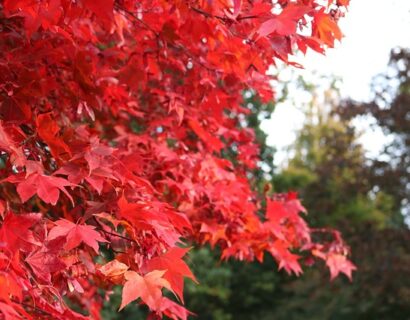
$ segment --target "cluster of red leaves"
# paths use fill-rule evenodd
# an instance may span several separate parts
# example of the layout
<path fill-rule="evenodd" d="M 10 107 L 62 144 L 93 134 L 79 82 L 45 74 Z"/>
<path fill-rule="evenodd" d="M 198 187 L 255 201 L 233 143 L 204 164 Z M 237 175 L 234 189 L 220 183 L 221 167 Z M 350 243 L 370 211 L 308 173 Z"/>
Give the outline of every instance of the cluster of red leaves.
<path fill-rule="evenodd" d="M 182 303 L 184 276 L 196 280 L 183 259 L 187 251 L 178 245 L 184 240 L 221 246 L 222 258 L 233 257 L 250 261 L 254 259 L 262 260 L 264 253 L 270 253 L 287 272 L 302 273 L 297 250 L 325 260 L 334 278 L 341 271 L 350 277 L 354 267 L 346 258 L 347 250 L 338 236 L 335 241 L 318 244 L 311 240 L 312 232 L 299 214 L 304 210 L 294 194 L 280 195 L 266 201 L 266 216 L 260 217 L 263 200 L 253 190 L 246 174 L 257 168 L 258 150 L 252 130 L 241 127 L 238 119 L 250 111 L 241 106 L 243 90 L 252 89 L 266 102 L 273 97 L 266 70 L 279 59 L 291 65 L 289 58 L 295 48 L 304 52 L 309 48 L 321 52 L 342 36 L 335 20 L 344 12 L 347 1 L 321 1 L 305 0 L 285 1 L 215 0 L 211 1 L 127 0 L 5 0 L 0 3 L 0 265 L 0 317 L 7 319 L 87 319 L 66 304 L 79 306 L 94 319 L 98 319 L 101 307 L 114 285 L 123 285 L 122 307 L 137 299 L 149 307 L 154 317 L 167 316 L 174 319 L 186 319 L 189 311 L 162 295 L 163 288 L 170 289 Z M 232 162 L 223 157 L 224 149 L 236 150 L 236 160 Z"/>

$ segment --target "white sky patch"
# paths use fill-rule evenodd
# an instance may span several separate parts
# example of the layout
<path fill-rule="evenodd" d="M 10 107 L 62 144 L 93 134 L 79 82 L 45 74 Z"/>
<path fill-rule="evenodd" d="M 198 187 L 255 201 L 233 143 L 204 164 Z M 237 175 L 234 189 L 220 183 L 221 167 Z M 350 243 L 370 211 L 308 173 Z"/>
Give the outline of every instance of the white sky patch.
<path fill-rule="evenodd" d="M 307 79 L 312 79 L 312 74 L 327 75 L 333 75 L 342 79 L 340 86 L 342 97 L 350 97 L 357 100 L 368 100 L 370 96 L 370 83 L 374 76 L 385 71 L 387 66 L 390 50 L 397 46 L 410 47 L 410 0 L 391 0 L 387 2 L 380 0 L 352 0 L 348 13 L 340 22 L 340 26 L 345 36 L 341 44 L 337 45 L 335 49 L 328 50 L 326 57 L 311 51 L 306 56 L 299 60 L 306 69 L 297 71 L 292 75 L 284 74 L 285 77 L 301 75 Z M 261 126 L 268 134 L 268 144 L 276 147 L 279 151 L 275 155 L 275 164 L 280 167 L 284 165 L 287 152 L 283 150 L 295 140 L 295 131 L 303 125 L 304 116 L 301 108 L 298 104 L 296 98 L 296 103 L 284 103 L 278 105 L 270 120 L 266 120 Z M 360 140 L 370 156 L 376 155 L 387 139 L 379 129 L 375 131 L 370 128 L 370 124 L 365 121 L 358 121 L 357 127 L 364 132 Z"/>

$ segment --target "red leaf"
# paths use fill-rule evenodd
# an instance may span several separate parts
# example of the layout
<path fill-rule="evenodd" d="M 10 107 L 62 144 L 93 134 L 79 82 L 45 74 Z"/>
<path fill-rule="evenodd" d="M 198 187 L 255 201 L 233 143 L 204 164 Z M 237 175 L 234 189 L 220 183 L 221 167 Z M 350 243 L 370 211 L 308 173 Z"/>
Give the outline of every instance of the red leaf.
<path fill-rule="evenodd" d="M 326 264 L 329 268 L 331 277 L 331 281 L 332 280 L 337 277 L 340 272 L 345 274 L 348 277 L 351 282 L 352 278 L 352 272 L 357 269 L 355 265 L 348 260 L 346 256 L 341 254 L 335 253 L 329 255 L 326 259 Z"/>
<path fill-rule="evenodd" d="M 134 271 L 127 271 L 125 274 L 125 279 L 127 280 L 123 288 L 121 305 L 119 310 L 123 309 L 127 305 L 131 302 L 139 298 L 141 298 L 144 303 L 146 303 L 151 310 L 160 310 L 161 306 L 162 298 L 162 293 L 161 289 L 165 287 L 172 291 L 169 282 L 162 277 L 166 271 L 158 270 L 150 272 L 143 276 L 141 276 Z"/>
<path fill-rule="evenodd" d="M 160 256 L 147 261 L 144 266 L 144 269 L 148 271 L 159 270 L 166 270 L 164 277 L 169 283 L 174 292 L 176 293 L 182 302 L 184 302 L 183 293 L 184 277 L 188 277 L 194 281 L 197 282 L 196 278 L 192 273 L 188 266 L 181 258 L 191 249 L 187 248 L 183 248 L 175 247 L 168 250 L 167 252 Z"/>
<path fill-rule="evenodd" d="M 238 16 L 241 10 L 242 2 L 242 0 L 233 0 L 234 4 L 234 9 L 233 14 L 235 18 Z"/>
<path fill-rule="evenodd" d="M 51 282 L 51 273 L 59 271 L 65 269 L 66 265 L 60 260 L 56 252 L 50 251 L 47 247 L 43 247 L 37 251 L 28 255 L 25 260 L 30 266 L 33 270 L 36 275 L 47 282 Z"/>
<path fill-rule="evenodd" d="M 286 209 L 283 202 L 281 201 L 274 201 L 276 200 L 267 199 L 267 206 L 266 215 L 267 219 L 273 222 L 278 224 L 282 223 L 284 219 L 285 219 L 289 216 L 289 212 Z"/>
<path fill-rule="evenodd" d="M 60 195 L 60 191 L 64 192 L 74 205 L 73 199 L 64 187 L 69 186 L 75 186 L 63 178 L 52 176 L 48 176 L 36 173 L 30 175 L 27 179 L 19 183 L 17 187 L 17 191 L 22 201 L 25 202 L 29 200 L 33 195 L 37 194 L 44 202 L 56 205 Z"/>
<path fill-rule="evenodd" d="M 13 306 L 13 304 L 10 305 L 2 302 L 0 300 L 0 308 L 1 314 L 3 314 L 5 320 L 13 320 L 24 319 L 24 317 L 23 317 L 18 313 L 17 312 Z"/>
<path fill-rule="evenodd" d="M 2 101 L 0 113 L 5 121 L 18 123 L 25 122 L 30 119 L 32 114 L 30 106 L 28 104 L 19 102 L 15 99 L 7 98 Z"/>
<path fill-rule="evenodd" d="M 7 243 L 7 249 L 13 253 L 17 250 L 29 251 L 35 246 L 40 246 L 41 244 L 34 238 L 33 233 L 29 229 L 41 219 L 41 215 L 33 213 L 27 214 L 14 214 L 10 212 L 6 216 L 4 221 L 0 229 L 0 242 Z"/>
<path fill-rule="evenodd" d="M 77 247 L 82 243 L 87 245 L 94 249 L 94 250 L 98 255 L 99 249 L 98 242 L 107 242 L 98 232 L 94 230 L 95 227 L 88 225 L 81 225 L 75 224 L 65 219 L 61 219 L 55 222 L 56 226 L 51 229 L 47 239 L 52 240 L 58 237 L 62 236 L 66 237 L 65 249 L 69 250 L 73 249 Z"/>
<path fill-rule="evenodd" d="M 276 241 L 270 246 L 269 250 L 272 255 L 279 263 L 279 270 L 283 268 L 289 274 L 293 272 L 294 274 L 299 275 L 303 272 L 298 261 L 301 257 L 290 252 L 288 247 L 286 246 L 284 242 Z"/>
<path fill-rule="evenodd" d="M 224 144 L 217 138 L 204 129 L 197 120 L 191 119 L 188 122 L 193 131 L 197 134 L 200 139 L 213 151 L 218 152 L 224 147 Z"/>
<path fill-rule="evenodd" d="M 14 11 L 24 7 L 28 5 L 33 1 L 29 0 L 5 0 L 4 2 L 4 6 L 5 10 L 10 11 Z"/>
<path fill-rule="evenodd" d="M 42 114 L 37 116 L 36 123 L 38 130 L 38 134 L 44 142 L 46 142 L 50 148 L 51 153 L 56 159 L 60 159 L 61 156 L 65 154 L 71 155 L 70 149 L 68 146 L 59 136 L 60 129 L 56 122 L 51 115 L 51 112 L 46 114 Z"/>
<path fill-rule="evenodd" d="M 231 11 L 227 10 L 225 10 L 225 14 L 231 19 L 235 20 L 237 18 L 241 11 L 242 4 L 242 0 L 233 0 L 233 10 L 232 14 Z"/>
<path fill-rule="evenodd" d="M 179 319 L 182 320 L 187 320 L 189 315 L 196 315 L 191 312 L 182 306 L 165 297 L 163 297 L 161 303 L 161 309 L 160 311 L 166 315 L 168 317 L 175 320 Z"/>
<path fill-rule="evenodd" d="M 337 0 L 337 4 L 343 6 L 347 7 L 349 5 L 350 1 L 351 0 Z"/>
<path fill-rule="evenodd" d="M 10 298 L 13 297 L 19 301 L 21 301 L 23 296 L 22 291 L 21 285 L 17 283 L 14 276 L 6 273 L 7 274 L 0 274 L 0 300 L 3 300 L 7 302 L 10 302 Z"/>
<path fill-rule="evenodd" d="M 82 0 L 82 1 L 86 7 L 88 9 L 95 13 L 98 18 L 105 20 L 110 20 L 113 16 L 113 12 L 114 0 L 101 0 L 97 1 L 93 0 Z"/>
<path fill-rule="evenodd" d="M 258 36 L 257 39 L 267 36 L 274 32 L 279 35 L 286 36 L 295 33 L 296 29 L 297 23 L 303 16 L 311 11 L 311 8 L 304 6 L 292 5 L 288 5 L 282 12 L 281 14 L 273 18 L 268 20 L 261 24 L 257 31 Z"/>

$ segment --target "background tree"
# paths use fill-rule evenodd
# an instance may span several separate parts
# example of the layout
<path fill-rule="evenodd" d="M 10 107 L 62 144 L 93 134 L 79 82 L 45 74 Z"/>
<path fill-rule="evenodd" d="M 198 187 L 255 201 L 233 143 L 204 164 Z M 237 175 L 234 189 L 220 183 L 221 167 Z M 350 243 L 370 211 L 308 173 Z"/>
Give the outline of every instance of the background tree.
<path fill-rule="evenodd" d="M 305 110 L 305 123 L 298 133 L 295 143 L 290 146 L 289 150 L 290 158 L 286 167 L 274 179 L 274 185 L 278 191 L 289 188 L 299 190 L 302 197 L 315 213 L 308 218 L 313 225 L 318 226 L 325 222 L 331 225 L 346 224 L 346 227 L 354 227 L 370 221 L 384 226 L 388 223 L 391 201 L 387 195 L 380 192 L 373 192 L 374 185 L 369 181 L 371 173 L 366 163 L 366 158 L 363 146 L 358 141 L 359 135 L 350 120 L 345 120 L 335 114 L 335 110 L 340 102 L 338 92 L 333 83 L 330 88 L 325 90 L 310 84 L 309 89 L 312 97 Z"/>
<path fill-rule="evenodd" d="M 391 141 L 385 145 L 381 154 L 377 159 L 372 159 L 371 171 L 373 171 L 372 178 L 372 182 L 378 189 L 382 190 L 392 196 L 394 200 L 394 209 L 398 211 L 401 209 L 403 214 L 409 214 L 410 184 L 410 174 L 409 170 L 410 164 L 410 48 L 396 48 L 391 51 L 390 61 L 387 72 L 376 77 L 373 84 L 373 90 L 374 96 L 371 102 L 367 103 L 362 103 L 348 100 L 344 102 L 338 110 L 338 112 L 343 118 L 348 119 L 361 116 L 364 117 L 369 117 L 375 121 L 374 126 L 381 128 L 383 132 Z"/>
<path fill-rule="evenodd" d="M 338 227 L 345 234 L 347 241 L 352 247 L 353 258 L 360 271 L 356 275 L 354 283 L 348 284 L 338 278 L 333 283 L 327 283 L 323 276 L 323 271 L 308 271 L 309 275 L 306 279 L 284 279 L 280 288 L 285 292 L 279 298 L 274 311 L 270 313 L 274 319 L 372 319 L 376 318 L 391 319 L 407 319 L 410 313 L 407 302 L 409 284 L 407 280 L 409 273 L 406 267 L 410 257 L 410 251 L 407 245 L 410 235 L 408 228 L 404 223 L 404 217 L 397 204 L 402 195 L 402 189 L 381 188 L 380 181 L 391 181 L 387 184 L 400 185 L 403 178 L 398 174 L 392 177 L 388 169 L 383 172 L 374 169 L 380 164 L 380 160 L 367 158 L 358 140 L 359 135 L 353 125 L 352 118 L 345 115 L 355 113 L 358 104 L 334 99 L 334 89 L 323 93 L 324 100 L 320 102 L 313 94 L 312 104 L 308 110 L 305 124 L 299 133 L 288 165 L 280 174 L 274 177 L 276 188 L 298 188 L 311 213 L 308 219 L 313 226 L 323 223 Z M 393 143 L 385 149 L 394 149 L 397 144 Z"/>

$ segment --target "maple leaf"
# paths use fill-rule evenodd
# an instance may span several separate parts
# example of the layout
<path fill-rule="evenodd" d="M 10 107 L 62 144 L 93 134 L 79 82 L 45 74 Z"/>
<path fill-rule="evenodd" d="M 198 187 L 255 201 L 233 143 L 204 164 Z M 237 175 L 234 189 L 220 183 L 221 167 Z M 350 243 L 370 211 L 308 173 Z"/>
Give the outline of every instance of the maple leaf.
<path fill-rule="evenodd" d="M 38 129 L 38 134 L 44 142 L 46 142 L 50 148 L 51 152 L 56 159 L 59 159 L 61 155 L 67 154 L 71 156 L 71 151 L 67 144 L 60 138 L 58 134 L 60 130 L 60 128 L 55 121 L 50 113 L 38 115 L 36 120 L 36 124 Z"/>
<path fill-rule="evenodd" d="M 155 270 L 148 273 L 143 276 L 134 271 L 126 271 L 125 276 L 126 281 L 123 288 L 122 295 L 122 301 L 119 310 L 121 310 L 127 305 L 131 302 L 139 298 L 141 298 L 144 303 L 146 303 L 151 310 L 159 310 L 161 307 L 162 297 L 162 293 L 161 289 L 166 288 L 172 291 L 172 289 L 168 281 L 163 278 L 163 276 L 166 271 L 164 270 Z"/>
<path fill-rule="evenodd" d="M 127 219 L 134 227 L 136 227 L 147 230 L 154 230 L 158 237 L 165 241 L 170 246 L 174 245 L 182 235 L 176 231 L 189 225 L 183 215 L 173 214 L 169 207 L 161 204 L 162 203 L 151 202 L 148 207 L 147 202 L 143 201 L 142 203 L 129 203 L 123 195 L 118 201 L 118 204 L 120 211 L 121 218 Z M 170 219 L 175 225 L 169 223 Z"/>
<path fill-rule="evenodd" d="M 267 199 L 267 203 L 266 216 L 267 220 L 265 224 L 269 231 L 273 233 L 278 239 L 285 240 L 285 234 L 286 228 L 283 227 L 283 225 L 291 216 L 291 214 L 285 205 L 283 201 L 279 201 Z"/>
<path fill-rule="evenodd" d="M 266 21 L 260 25 L 257 31 L 258 36 L 257 39 L 269 35 L 274 32 L 280 35 L 285 36 L 295 33 L 297 23 L 303 16 L 311 11 L 311 8 L 304 6 L 292 5 L 288 5 L 281 13 L 281 14 L 270 19 Z"/>
<path fill-rule="evenodd" d="M 232 19 L 234 20 L 237 18 L 241 11 L 242 4 L 242 0 L 233 0 L 233 11 L 232 13 L 228 10 L 225 9 L 224 11 L 226 15 L 227 16 Z"/>
<path fill-rule="evenodd" d="M 98 168 L 103 167 L 104 167 L 107 157 L 111 155 L 113 151 L 113 149 L 102 144 L 100 142 L 98 139 L 95 138 L 90 141 L 90 145 L 89 149 L 85 153 L 84 158 L 87 162 L 89 166 L 89 171 L 91 172 Z"/>
<path fill-rule="evenodd" d="M 215 247 L 216 243 L 220 240 L 225 240 L 227 239 L 226 232 L 226 226 L 224 225 L 214 224 L 210 224 L 203 222 L 201 225 L 200 232 L 206 234 L 206 239 L 209 241 L 212 248 Z"/>
<path fill-rule="evenodd" d="M 209 133 L 208 131 L 204 130 L 198 121 L 191 118 L 188 122 L 193 131 L 197 134 L 200 139 L 212 150 L 218 152 L 224 147 L 224 144 L 217 138 Z"/>
<path fill-rule="evenodd" d="M 110 20 L 113 16 L 113 12 L 114 0 L 101 0 L 97 2 L 93 0 L 82 0 L 82 1 L 88 9 L 95 13 L 97 17 L 101 18 L 99 19 Z"/>
<path fill-rule="evenodd" d="M 0 300 L 3 300 L 7 302 L 10 302 L 10 298 L 13 297 L 17 299 L 19 301 L 21 301 L 23 296 L 22 291 L 21 285 L 17 282 L 14 275 L 5 273 L 3 274 L 0 273 L 0 288 L 3 290 L 0 290 Z"/>
<path fill-rule="evenodd" d="M 313 31 L 313 35 L 317 37 L 330 47 L 334 47 L 334 39 L 341 40 L 342 36 L 342 32 L 335 21 L 321 10 L 314 15 L 315 21 Z"/>
<path fill-rule="evenodd" d="M 4 150 L 8 152 L 12 155 L 12 161 L 15 165 L 20 166 L 24 166 L 26 163 L 26 159 L 23 152 L 21 148 L 17 146 L 16 145 L 3 126 L 2 121 L 0 121 L 0 149 Z M 2 106 L 3 107 L 4 106 L 4 102 Z"/>
<path fill-rule="evenodd" d="M 73 163 L 69 163 L 62 167 L 54 173 L 57 175 L 66 175 L 69 182 L 73 183 L 73 184 L 77 185 L 83 182 L 83 180 L 87 181 L 100 195 L 104 185 L 104 181 L 111 178 L 111 179 L 116 180 L 116 179 L 109 170 L 101 167 L 92 171 L 92 173 L 88 172 L 82 167 Z"/>
<path fill-rule="evenodd" d="M 196 315 L 191 312 L 182 306 L 165 297 L 163 297 L 161 301 L 161 308 L 159 311 L 163 313 L 168 317 L 175 320 L 179 319 L 183 320 L 187 320 L 189 315 Z"/>
<path fill-rule="evenodd" d="M 27 256 L 25 260 L 30 266 L 33 270 L 36 275 L 47 282 L 51 282 L 51 273 L 59 271 L 65 269 L 66 265 L 61 261 L 56 252 L 50 251 L 47 247 L 43 247 L 36 251 L 31 253 Z"/>
<path fill-rule="evenodd" d="M 116 219 L 114 216 L 104 212 L 100 212 L 102 213 L 98 213 L 92 214 L 100 220 L 104 222 L 106 221 L 110 223 L 114 226 L 115 229 L 117 229 L 119 224 L 122 223 L 123 223 L 123 221 Z"/>
<path fill-rule="evenodd" d="M 17 1 L 6 1 L 5 8 L 6 6 L 6 10 L 15 11 L 18 12 L 14 14 L 21 16 L 25 18 L 24 23 L 26 30 L 28 36 L 30 37 L 33 32 L 37 31 L 40 26 L 41 26 L 46 30 L 59 21 L 61 15 L 60 0 L 50 0 L 45 3 L 38 3 L 31 1 L 19 0 Z M 11 2 L 15 2 L 12 5 Z"/>
<path fill-rule="evenodd" d="M 330 253 L 326 258 L 326 265 L 329 267 L 331 279 L 332 280 L 337 277 L 340 272 L 345 274 L 349 279 L 351 282 L 352 280 L 352 272 L 357 269 L 355 265 L 348 260 L 346 256 L 341 254 L 335 253 Z"/>
<path fill-rule="evenodd" d="M 153 258 L 147 261 L 144 265 L 143 269 L 148 271 L 159 270 L 166 270 L 164 277 L 169 283 L 174 292 L 175 292 L 182 302 L 184 302 L 183 295 L 184 277 L 188 277 L 194 281 L 197 282 L 196 278 L 192 273 L 188 266 L 181 258 L 191 249 L 187 248 L 183 248 L 175 247 L 170 249 L 165 253 L 158 257 Z"/>
<path fill-rule="evenodd" d="M 98 233 L 100 232 L 94 231 L 95 227 L 88 225 L 82 225 L 74 223 L 64 219 L 61 219 L 55 222 L 56 226 L 51 229 L 48 236 L 48 240 L 52 240 L 58 237 L 66 237 L 65 249 L 69 251 L 77 247 L 82 243 L 87 245 L 94 249 L 94 250 L 98 255 L 99 249 L 98 242 L 108 242 Z"/>
<path fill-rule="evenodd" d="M 277 223 L 279 224 L 283 222 L 283 220 L 289 217 L 289 213 L 286 209 L 283 202 L 269 199 L 267 199 L 267 204 L 266 215 L 267 219 L 271 221 L 272 222 Z"/>
<path fill-rule="evenodd" d="M 122 279 L 124 274 L 129 268 L 127 265 L 115 259 L 102 266 L 98 269 L 103 275 L 111 281 L 115 283 L 120 283 Z"/>
<path fill-rule="evenodd" d="M 302 273 L 301 267 L 298 261 L 301 257 L 292 253 L 291 253 L 287 247 L 285 242 L 277 240 L 270 246 L 269 251 L 272 255 L 279 263 L 279 270 L 284 269 L 289 274 L 293 272 L 294 274 L 298 275 Z"/>
<path fill-rule="evenodd" d="M 337 4 L 340 5 L 347 7 L 349 5 L 350 1 L 351 0 L 337 0 Z"/>
<path fill-rule="evenodd" d="M 75 186 L 75 185 L 62 178 L 59 177 L 43 175 L 38 173 L 33 173 L 26 179 L 18 184 L 17 191 L 23 203 L 27 201 L 36 194 L 45 202 L 56 206 L 61 191 L 66 194 L 74 205 L 74 200 L 64 187 L 69 186 Z"/>
<path fill-rule="evenodd" d="M 3 126 L 3 121 L 0 121 L 0 149 L 7 151 L 11 151 L 11 146 L 14 146 L 14 144 L 12 140 L 9 136 L 5 130 L 5 129 Z"/>
<path fill-rule="evenodd" d="M 0 310 L 3 315 L 5 320 L 9 320 L 24 319 L 13 307 L 12 305 L 7 304 L 0 301 Z"/>
<path fill-rule="evenodd" d="M 19 123 L 27 121 L 32 115 L 30 105 L 29 105 L 25 103 L 19 102 L 14 99 L 6 99 L 2 101 L 2 105 L 0 111 L 0 113 L 5 120 L 13 122 L 18 123 Z"/>
<path fill-rule="evenodd" d="M 0 229 L 0 242 L 3 242 L 7 243 L 7 249 L 14 253 L 17 250 L 29 251 L 34 246 L 39 246 L 42 244 L 34 238 L 32 231 L 29 230 L 33 225 L 40 221 L 41 217 L 41 214 L 32 213 L 28 214 L 16 214 L 9 212 L 6 216 Z"/>

